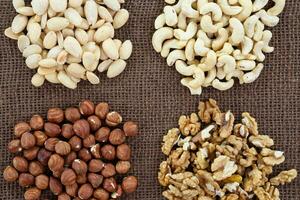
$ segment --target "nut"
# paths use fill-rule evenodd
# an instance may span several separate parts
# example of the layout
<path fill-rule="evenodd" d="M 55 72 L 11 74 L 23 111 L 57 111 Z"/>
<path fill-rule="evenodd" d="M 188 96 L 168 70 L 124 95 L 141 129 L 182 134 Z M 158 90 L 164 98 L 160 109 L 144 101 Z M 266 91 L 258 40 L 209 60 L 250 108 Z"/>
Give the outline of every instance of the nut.
<path fill-rule="evenodd" d="M 71 151 L 71 147 L 69 143 L 63 141 L 59 141 L 55 146 L 55 152 L 60 155 L 64 156 L 70 153 Z"/>
<path fill-rule="evenodd" d="M 108 178 L 104 179 L 103 186 L 104 189 L 109 192 L 115 192 L 117 189 L 117 184 L 115 179 L 111 177 L 112 178 Z"/>
<path fill-rule="evenodd" d="M 124 131 L 123 131 L 120 129 L 115 129 L 111 131 L 109 138 L 109 142 L 114 145 L 119 145 L 125 142 L 126 138 Z"/>
<path fill-rule="evenodd" d="M 86 174 L 81 174 L 83 175 L 78 175 L 77 178 L 76 182 L 81 185 L 86 183 L 87 182 L 87 178 Z"/>
<path fill-rule="evenodd" d="M 113 127 L 117 126 L 122 122 L 122 118 L 120 114 L 114 111 L 113 112 L 109 112 L 106 117 L 106 123 L 108 126 L 112 126 Z"/>
<path fill-rule="evenodd" d="M 35 188 L 31 188 L 27 189 L 25 193 L 24 192 L 24 196 L 25 200 L 35 200 L 40 198 L 41 194 L 41 190 L 38 190 L 40 189 L 33 187 Z"/>
<path fill-rule="evenodd" d="M 79 103 L 79 109 L 81 114 L 85 116 L 89 116 L 93 114 L 94 114 L 95 108 L 95 107 L 94 103 L 89 100 L 85 100 Z"/>
<path fill-rule="evenodd" d="M 62 122 L 64 119 L 64 113 L 62 109 L 58 108 L 53 108 L 49 109 L 47 113 L 47 117 L 48 121 L 54 123 L 58 124 Z"/>
<path fill-rule="evenodd" d="M 109 160 L 113 160 L 115 159 L 116 151 L 114 146 L 108 144 L 104 146 L 101 149 L 101 154 L 104 159 Z"/>
<path fill-rule="evenodd" d="M 136 177 L 132 176 L 127 176 L 129 177 L 124 178 L 122 182 L 122 188 L 124 192 L 128 194 L 128 193 L 132 193 L 135 192 L 138 186 L 138 182 Z"/>
<path fill-rule="evenodd" d="M 19 122 L 21 123 L 16 124 L 14 128 L 14 133 L 16 136 L 16 137 L 20 138 L 22 135 L 23 134 L 30 131 L 31 129 L 30 125 L 28 123 L 24 122 Z"/>
<path fill-rule="evenodd" d="M 17 180 L 19 176 L 19 175 L 16 169 L 10 166 L 7 166 L 4 171 L 3 174 L 3 178 L 8 182 L 13 182 Z"/>
<path fill-rule="evenodd" d="M 130 145 L 124 144 L 122 144 L 118 146 L 116 152 L 116 157 L 117 155 L 118 159 L 125 161 L 126 161 L 130 160 L 131 154 L 131 150 L 129 146 Z"/>
<path fill-rule="evenodd" d="M 39 152 L 39 147 L 36 147 L 36 146 L 32 148 L 27 150 L 24 150 L 23 155 L 27 160 L 33 160 L 37 158 L 38 150 Z"/>
<path fill-rule="evenodd" d="M 117 190 L 116 192 L 112 193 L 111 197 L 114 199 L 116 199 L 122 196 L 123 194 L 123 190 L 121 186 L 122 185 L 118 185 Z"/>
<path fill-rule="evenodd" d="M 44 173 L 44 166 L 38 161 L 33 161 L 29 163 L 29 171 L 33 176 L 37 176 L 43 173 Z"/>
<path fill-rule="evenodd" d="M 58 196 L 58 200 L 71 200 L 71 198 L 68 194 L 64 193 L 63 193 Z"/>
<path fill-rule="evenodd" d="M 73 126 L 70 124 L 64 124 L 62 127 L 62 136 L 68 139 L 72 137 L 75 133 L 73 130 Z"/>
<path fill-rule="evenodd" d="M 94 158 L 98 159 L 101 158 L 100 149 L 100 145 L 98 144 L 94 145 L 90 148 L 90 151 Z"/>
<path fill-rule="evenodd" d="M 89 163 L 88 168 L 89 171 L 93 173 L 97 173 L 101 171 L 103 169 L 104 165 L 104 163 L 100 160 L 96 159 L 92 159 Z"/>
<path fill-rule="evenodd" d="M 95 139 L 94 135 L 90 134 L 89 136 L 84 139 L 83 140 L 83 145 L 85 148 L 89 148 L 93 146 L 94 144 L 95 146 Z"/>
<path fill-rule="evenodd" d="M 77 173 L 75 174 L 82 175 L 83 175 L 87 173 L 88 168 L 87 164 L 84 161 L 77 159 L 75 160 L 74 160 L 72 164 L 72 169 Z"/>
<path fill-rule="evenodd" d="M 27 132 L 23 134 L 22 133 L 21 140 L 21 146 L 25 149 L 29 149 L 35 146 L 36 142 L 36 140 L 34 136 L 35 135 L 30 134 L 32 133 Z"/>
<path fill-rule="evenodd" d="M 116 170 L 114 165 L 109 163 L 105 164 L 104 165 L 103 170 L 101 172 L 102 175 L 106 178 L 114 176 L 116 174 Z"/>
<path fill-rule="evenodd" d="M 48 165 L 48 160 L 49 162 L 50 157 L 52 154 L 51 152 L 46 150 L 47 149 L 40 149 L 37 156 L 38 161 L 43 165 L 46 166 Z"/>
<path fill-rule="evenodd" d="M 95 190 L 93 194 L 93 195 L 96 199 L 107 200 L 109 199 L 109 194 L 106 190 L 99 188 Z"/>
<path fill-rule="evenodd" d="M 101 119 L 105 119 L 109 111 L 109 105 L 106 103 L 100 103 L 96 105 L 95 110 L 95 114 Z"/>
<path fill-rule="evenodd" d="M 56 137 L 60 135 L 61 131 L 61 130 L 60 126 L 54 123 L 47 122 L 46 124 L 45 122 L 44 128 L 46 135 L 50 137 Z"/>
<path fill-rule="evenodd" d="M 123 127 L 125 134 L 125 135 L 130 137 L 132 136 L 136 136 L 138 133 L 138 127 L 137 123 L 130 121 L 129 121 L 125 123 Z"/>
<path fill-rule="evenodd" d="M 91 184 L 93 187 L 93 188 L 97 188 L 102 184 L 103 180 L 103 176 L 99 175 L 95 173 L 89 173 L 88 176 L 88 180 Z"/>
<path fill-rule="evenodd" d="M 67 108 L 65 111 L 65 116 L 66 120 L 67 120 L 73 123 L 78 120 L 80 119 L 81 115 L 79 111 L 79 109 L 75 108 Z"/>
<path fill-rule="evenodd" d="M 75 172 L 71 169 L 66 169 L 62 172 L 61 177 L 61 183 L 66 186 L 67 185 L 72 185 L 76 183 L 76 176 Z"/>
<path fill-rule="evenodd" d="M 93 194 L 93 189 L 91 185 L 92 184 L 84 184 L 79 188 L 78 193 L 78 197 L 81 199 L 89 199 Z"/>
<path fill-rule="evenodd" d="M 77 156 L 76 152 L 73 151 L 69 153 L 65 158 L 65 166 L 67 167 L 71 166 L 73 162 L 77 157 Z"/>
<path fill-rule="evenodd" d="M 44 144 L 45 148 L 50 151 L 55 151 L 55 147 L 56 145 L 59 141 L 59 139 L 57 138 L 50 138 L 46 140 Z"/>
<path fill-rule="evenodd" d="M 51 154 L 49 161 L 48 160 L 48 165 L 49 169 L 53 172 L 58 172 L 62 170 L 64 166 L 64 160 L 61 156 L 57 154 L 53 154 L 52 156 Z"/>
<path fill-rule="evenodd" d="M 62 186 L 63 187 L 59 180 L 53 177 L 50 177 L 49 184 L 50 191 L 55 195 L 58 195 L 62 193 L 62 188 L 63 190 Z"/>
<path fill-rule="evenodd" d="M 72 150 L 75 151 L 79 151 L 82 147 L 82 143 L 81 139 L 77 136 L 73 136 L 69 141 L 69 143 L 71 147 Z"/>
<path fill-rule="evenodd" d="M 74 131 L 76 135 L 83 139 L 89 136 L 90 132 L 90 127 L 88 121 L 84 119 L 80 119 L 82 120 L 78 120 L 74 123 L 73 128 Z"/>
<path fill-rule="evenodd" d="M 35 178 L 35 183 L 36 187 L 40 189 L 41 190 L 46 190 L 48 188 L 49 184 L 49 177 L 43 174 L 39 175 Z"/>
<path fill-rule="evenodd" d="M 28 162 L 25 158 L 18 156 L 17 156 L 13 158 L 13 162 L 12 162 L 15 169 L 19 172 L 27 172 L 28 170 Z"/>
<path fill-rule="evenodd" d="M 30 175 L 32 174 L 26 173 L 21 173 L 19 176 L 19 185 L 22 187 L 28 187 L 34 184 L 34 176 Z"/>
<path fill-rule="evenodd" d="M 88 120 L 90 127 L 92 131 L 97 131 L 101 126 L 101 120 L 95 115 L 91 115 L 93 116 L 89 116 L 87 120 Z"/>
<path fill-rule="evenodd" d="M 34 115 L 30 120 L 30 125 L 33 130 L 42 130 L 44 126 L 44 122 L 43 118 L 39 115 Z"/>
<path fill-rule="evenodd" d="M 86 162 L 87 162 L 92 159 L 91 153 L 88 151 L 89 150 L 84 148 L 82 149 L 78 152 L 78 157 L 82 160 Z"/>
<path fill-rule="evenodd" d="M 14 139 L 16 140 L 12 140 L 8 145 L 8 151 L 11 153 L 15 153 L 20 152 L 22 151 L 21 142 L 19 139 Z"/>
<path fill-rule="evenodd" d="M 78 188 L 78 186 L 76 182 L 75 184 L 67 186 L 65 186 L 66 192 L 66 193 L 72 197 L 73 197 L 77 196 Z"/>
<path fill-rule="evenodd" d="M 36 145 L 41 146 L 43 146 L 48 137 L 47 136 L 44 132 L 40 131 L 36 131 L 35 130 L 34 135 L 36 139 Z"/>
<path fill-rule="evenodd" d="M 96 141 L 101 142 L 107 142 L 110 134 L 110 129 L 106 127 L 102 127 L 96 132 L 95 137 Z"/>
<path fill-rule="evenodd" d="M 118 161 L 116 165 L 116 169 L 117 173 L 121 174 L 125 174 L 129 172 L 127 171 L 129 171 L 131 166 L 130 162 L 126 161 Z"/>

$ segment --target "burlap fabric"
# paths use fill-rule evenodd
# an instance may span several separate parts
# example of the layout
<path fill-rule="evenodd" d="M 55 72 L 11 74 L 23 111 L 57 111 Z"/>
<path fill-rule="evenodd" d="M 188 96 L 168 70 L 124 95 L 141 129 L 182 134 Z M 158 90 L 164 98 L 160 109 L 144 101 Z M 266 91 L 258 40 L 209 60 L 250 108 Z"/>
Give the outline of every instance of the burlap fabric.
<path fill-rule="evenodd" d="M 256 117 L 260 125 L 260 131 L 273 137 L 278 148 L 286 152 L 286 162 L 277 169 L 300 168 L 300 135 L 300 65 L 300 0 L 288 0 L 285 11 L 281 16 L 280 24 L 272 30 L 274 36 L 271 44 L 275 47 L 275 52 L 267 55 L 266 66 L 262 74 L 255 83 L 242 86 L 237 85 L 229 91 L 222 92 L 211 89 L 205 89 L 203 95 L 193 97 L 189 94 L 188 90 L 180 85 L 180 77 L 174 68 L 167 66 L 165 60 L 153 50 L 151 43 L 151 36 L 154 31 L 153 24 L 155 18 L 162 10 L 163 0 L 128 0 L 125 6 L 131 13 L 130 22 L 116 34 L 120 39 L 131 39 L 134 44 L 134 53 L 125 72 L 117 78 L 110 80 L 101 74 L 101 84 L 96 86 L 82 82 L 77 90 L 69 90 L 63 87 L 48 84 L 38 89 L 31 86 L 30 79 L 34 72 L 27 68 L 17 48 L 16 42 L 4 37 L 3 32 L 10 23 L 15 13 L 10 0 L 1 0 L 0 29 L 0 40 L 1 44 L 0 57 L 0 170 L 9 164 L 12 157 L 6 150 L 7 144 L 13 137 L 12 128 L 16 122 L 29 119 L 34 113 L 45 114 L 48 107 L 65 107 L 77 104 L 80 100 L 88 98 L 95 101 L 107 101 L 127 119 L 133 119 L 139 122 L 141 129 L 139 137 L 132 139 L 134 168 L 131 172 L 138 176 L 140 185 L 138 190 L 135 194 L 128 196 L 128 199 L 163 199 L 161 195 L 162 190 L 157 181 L 157 170 L 163 157 L 160 149 L 162 137 L 168 129 L 176 126 L 178 117 L 196 110 L 199 100 L 204 100 L 208 98 L 215 98 L 224 110 L 229 109 L 237 115 L 246 110 Z M 5 184 L 1 172 L 0 181 L 0 199 L 22 199 L 24 190 L 14 184 Z M 281 188 L 281 200 L 300 200 L 300 178 L 292 183 Z M 50 194 L 47 198 L 54 199 Z"/>

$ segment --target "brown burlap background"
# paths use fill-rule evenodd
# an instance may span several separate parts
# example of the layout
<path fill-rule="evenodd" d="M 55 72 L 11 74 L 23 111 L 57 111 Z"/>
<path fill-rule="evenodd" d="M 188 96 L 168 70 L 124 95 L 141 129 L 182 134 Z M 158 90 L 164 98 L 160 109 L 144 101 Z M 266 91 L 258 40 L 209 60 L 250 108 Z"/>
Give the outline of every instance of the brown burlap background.
<path fill-rule="evenodd" d="M 134 194 L 129 196 L 128 199 L 141 199 L 146 200 L 161 199 L 161 189 L 156 180 L 158 166 L 163 157 L 160 150 L 162 137 L 168 129 L 176 126 L 178 117 L 182 114 L 187 114 L 197 109 L 198 101 L 210 98 L 215 98 L 224 110 L 229 109 L 237 114 L 247 110 L 256 117 L 260 125 L 260 131 L 271 136 L 275 139 L 277 148 L 284 151 L 286 155 L 286 162 L 277 169 L 300 168 L 300 135 L 300 78 L 300 0 L 287 0 L 286 10 L 281 16 L 280 24 L 273 29 L 273 36 L 272 45 L 276 47 L 274 53 L 267 55 L 266 66 L 262 74 L 255 83 L 242 86 L 237 85 L 229 91 L 222 92 L 211 89 L 205 89 L 202 96 L 191 97 L 188 90 L 180 85 L 180 77 L 174 69 L 166 65 L 166 61 L 154 52 L 151 43 L 151 37 L 154 30 L 153 25 L 154 19 L 162 11 L 163 0 L 128 0 L 125 6 L 131 13 L 130 22 L 117 34 L 120 39 L 131 39 L 134 44 L 134 53 L 125 72 L 117 78 L 110 80 L 101 74 L 101 84 L 96 86 L 81 82 L 79 89 L 72 91 L 63 87 L 48 84 L 38 89 L 31 86 L 30 79 L 34 72 L 27 68 L 17 48 L 16 42 L 4 37 L 2 32 L 10 23 L 15 13 L 11 4 L 11 0 L 1 0 L 0 17 L 0 40 L 1 44 L 0 57 L 0 170 L 9 164 L 12 157 L 6 150 L 7 144 L 13 137 L 12 128 L 16 122 L 29 119 L 34 113 L 45 114 L 48 107 L 59 106 L 63 108 L 77 104 L 80 100 L 88 98 L 95 101 L 108 101 L 113 108 L 121 112 L 125 119 L 133 119 L 139 122 L 141 129 L 139 137 L 135 138 L 131 141 L 134 151 L 133 156 L 134 168 L 131 172 L 138 176 L 140 184 L 138 191 Z M 22 199 L 23 190 L 15 184 L 8 184 L 4 182 L 1 172 L 0 181 L 0 199 Z M 281 199 L 288 200 L 300 200 L 300 178 L 292 183 L 280 188 L 282 193 Z"/>

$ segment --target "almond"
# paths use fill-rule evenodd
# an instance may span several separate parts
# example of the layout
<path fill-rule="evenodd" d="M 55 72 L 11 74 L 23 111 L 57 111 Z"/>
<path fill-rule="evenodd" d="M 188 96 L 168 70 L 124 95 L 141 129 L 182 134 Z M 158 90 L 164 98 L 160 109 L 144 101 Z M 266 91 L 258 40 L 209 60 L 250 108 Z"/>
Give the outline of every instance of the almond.
<path fill-rule="evenodd" d="M 58 12 L 64 12 L 67 8 L 67 0 L 49 0 L 50 6 L 53 10 L 53 11 Z"/>
<path fill-rule="evenodd" d="M 69 20 L 63 17 L 54 17 L 50 19 L 47 22 L 47 26 L 50 32 L 51 31 L 58 31 L 62 30 L 68 26 L 69 24 Z"/>
<path fill-rule="evenodd" d="M 74 24 L 75 26 L 79 26 L 81 25 L 83 20 L 79 13 L 73 8 L 68 8 L 65 12 L 64 14 L 66 18 L 70 21 L 70 23 Z"/>
<path fill-rule="evenodd" d="M 86 70 L 81 64 L 73 63 L 68 66 L 66 71 L 71 75 L 75 77 L 76 78 L 84 78 L 86 71 Z"/>
<path fill-rule="evenodd" d="M 51 58 L 45 58 L 47 59 L 43 59 L 39 62 L 39 66 L 46 68 L 52 68 L 57 66 L 57 63 L 55 59 Z"/>
<path fill-rule="evenodd" d="M 70 89 L 75 89 L 77 88 L 77 84 L 63 71 L 61 71 L 59 72 L 57 77 L 60 82 L 65 86 Z"/>
<path fill-rule="evenodd" d="M 24 35 L 20 35 L 22 36 L 19 36 L 18 41 L 18 47 L 21 53 L 22 52 L 23 52 L 25 48 L 29 46 L 30 45 L 30 41 L 28 37 Z"/>
<path fill-rule="evenodd" d="M 113 60 L 117 60 L 119 58 L 119 54 L 118 49 L 114 41 L 110 38 L 107 39 L 103 42 L 102 47 L 105 53 L 109 58 Z"/>
<path fill-rule="evenodd" d="M 82 49 L 80 44 L 79 43 L 74 37 L 68 36 L 64 41 L 64 48 L 67 52 L 75 57 L 80 58 L 82 54 Z"/>
<path fill-rule="evenodd" d="M 95 33 L 94 36 L 94 40 L 98 43 L 102 42 L 107 39 L 110 38 L 112 38 L 114 35 L 114 31 L 113 27 L 110 26 L 106 24 L 105 24 L 99 28 L 98 29 Z"/>
<path fill-rule="evenodd" d="M 120 10 L 115 14 L 113 22 L 113 26 L 115 29 L 119 29 L 120 28 L 126 24 L 129 18 L 129 13 L 126 9 L 122 9 Z"/>
<path fill-rule="evenodd" d="M 15 16 L 12 22 L 11 28 L 12 32 L 14 32 L 16 34 L 21 33 L 26 27 L 28 22 L 28 18 L 26 16 L 19 14 Z"/>
<path fill-rule="evenodd" d="M 87 0 L 84 7 L 84 12 L 89 25 L 95 25 L 97 21 L 98 17 L 98 11 L 97 6 L 98 6 L 95 2 L 94 0 Z"/>
<path fill-rule="evenodd" d="M 42 60 L 42 56 L 39 54 L 34 54 L 29 56 L 25 59 L 27 60 L 25 61 L 28 68 L 33 69 L 37 68 L 39 65 L 40 60 Z"/>
<path fill-rule="evenodd" d="M 7 27 L 9 28 L 6 28 L 4 32 L 5 36 L 9 38 L 14 40 L 18 40 L 18 39 L 21 34 L 17 34 L 13 32 L 11 27 Z"/>
<path fill-rule="evenodd" d="M 25 6 L 25 1 L 23 0 L 13 0 L 12 2 L 13 6 L 15 9 L 16 11 L 19 7 L 20 8 Z"/>
<path fill-rule="evenodd" d="M 113 18 L 110 13 L 107 9 L 108 8 L 102 7 L 104 6 L 99 6 L 98 9 L 99 16 L 103 19 L 108 22 L 113 22 Z"/>
<path fill-rule="evenodd" d="M 120 6 L 121 8 L 119 1 L 117 0 L 103 0 L 104 4 L 109 8 L 115 11 L 116 11 L 120 10 Z"/>
<path fill-rule="evenodd" d="M 42 52 L 42 48 L 38 45 L 35 44 L 31 45 L 25 48 L 23 52 L 23 57 L 27 58 L 29 56 L 35 54 L 41 54 Z"/>
<path fill-rule="evenodd" d="M 28 33 L 27 31 L 27 34 L 29 38 L 32 43 L 36 43 L 40 38 L 41 34 L 41 26 L 37 23 L 36 22 L 28 24 L 27 29 Z"/>
<path fill-rule="evenodd" d="M 57 43 L 57 34 L 53 31 L 49 31 L 51 32 L 48 32 L 44 38 L 43 42 L 43 46 L 47 49 L 52 49 Z"/>
<path fill-rule="evenodd" d="M 17 13 L 21 14 L 25 16 L 33 16 L 35 14 L 32 8 L 33 7 L 21 7 L 17 9 L 16 8 Z"/>
<path fill-rule="evenodd" d="M 31 3 L 34 13 L 40 16 L 44 14 L 46 11 L 47 13 L 47 11 L 49 4 L 48 0 L 32 0 Z"/>
<path fill-rule="evenodd" d="M 57 77 L 57 72 L 55 72 L 45 75 L 45 78 L 48 82 L 56 84 L 60 83 L 60 82 Z"/>
<path fill-rule="evenodd" d="M 97 75 L 92 72 L 88 71 L 87 70 L 86 76 L 88 80 L 91 84 L 95 85 L 100 83 L 100 81 Z"/>
<path fill-rule="evenodd" d="M 108 59 L 99 64 L 98 69 L 99 72 L 103 72 L 107 70 L 112 63 L 114 61 L 110 59 Z"/>
<path fill-rule="evenodd" d="M 115 61 L 109 66 L 107 73 L 107 77 L 109 78 L 113 78 L 119 75 L 125 70 L 127 63 L 123 60 L 120 59 Z"/>
<path fill-rule="evenodd" d="M 45 80 L 45 77 L 37 73 L 34 75 L 33 76 L 31 80 L 32 85 L 36 87 L 39 87 L 43 85 Z"/>
<path fill-rule="evenodd" d="M 94 71 L 97 67 L 98 63 L 95 62 L 97 62 L 96 58 L 94 54 L 90 52 L 84 52 L 83 56 L 82 57 L 83 66 L 89 71 Z"/>
<path fill-rule="evenodd" d="M 119 50 L 120 58 L 124 60 L 127 60 L 131 55 L 133 50 L 133 46 L 131 41 L 130 40 L 126 40 L 122 45 Z"/>

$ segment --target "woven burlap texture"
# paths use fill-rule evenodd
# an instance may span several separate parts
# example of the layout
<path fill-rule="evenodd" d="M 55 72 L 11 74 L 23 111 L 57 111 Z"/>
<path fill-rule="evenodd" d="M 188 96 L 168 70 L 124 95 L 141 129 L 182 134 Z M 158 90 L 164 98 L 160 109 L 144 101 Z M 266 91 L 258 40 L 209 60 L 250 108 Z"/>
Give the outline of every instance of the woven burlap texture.
<path fill-rule="evenodd" d="M 230 110 L 237 115 L 244 111 L 248 111 L 256 117 L 260 125 L 260 133 L 267 134 L 274 138 L 277 149 L 285 151 L 286 161 L 276 170 L 294 168 L 300 169 L 300 135 L 300 78 L 300 0 L 288 0 L 285 11 L 280 17 L 281 19 L 279 25 L 272 29 L 273 35 L 272 44 L 275 48 L 275 52 L 267 55 L 266 66 L 262 74 L 255 83 L 241 86 L 237 85 L 231 90 L 224 92 L 217 91 L 213 89 L 205 89 L 202 95 L 192 97 L 187 89 L 180 85 L 180 77 L 173 67 L 168 67 L 165 60 L 153 50 L 151 43 L 151 37 L 154 30 L 153 24 L 156 16 L 162 12 L 163 0 L 128 0 L 125 6 L 131 14 L 129 23 L 118 32 L 117 38 L 133 40 L 134 52 L 124 73 L 115 79 L 108 79 L 102 74 L 100 85 L 93 86 L 87 83 L 81 83 L 77 90 L 68 90 L 62 86 L 46 84 L 41 88 L 35 88 L 31 86 L 30 79 L 34 72 L 27 68 L 15 41 L 5 38 L 3 34 L 5 28 L 9 26 L 15 13 L 10 0 L 1 0 L 0 39 L 1 44 L 0 59 L 0 170 L 10 163 L 12 155 L 7 152 L 7 144 L 13 137 L 12 128 L 16 122 L 30 119 L 32 115 L 37 113 L 45 115 L 48 107 L 60 107 L 64 108 L 77 104 L 80 100 L 88 98 L 96 102 L 103 101 L 109 102 L 115 110 L 120 111 L 126 120 L 131 119 L 138 121 L 141 129 L 138 137 L 131 140 L 134 166 L 132 173 L 138 176 L 140 185 L 137 192 L 127 197 L 127 199 L 141 199 L 146 200 L 163 199 L 161 195 L 162 190 L 157 181 L 157 171 L 163 156 L 160 149 L 162 137 L 168 129 L 176 126 L 178 118 L 181 114 L 187 114 L 197 109 L 199 100 L 214 98 L 218 101 L 223 110 Z M 0 200 L 21 199 L 24 191 L 16 184 L 5 183 L 1 172 L 0 179 Z M 298 179 L 292 183 L 280 188 L 282 200 L 300 200 L 300 180 Z M 48 198 L 53 199 L 50 194 Z"/>

